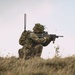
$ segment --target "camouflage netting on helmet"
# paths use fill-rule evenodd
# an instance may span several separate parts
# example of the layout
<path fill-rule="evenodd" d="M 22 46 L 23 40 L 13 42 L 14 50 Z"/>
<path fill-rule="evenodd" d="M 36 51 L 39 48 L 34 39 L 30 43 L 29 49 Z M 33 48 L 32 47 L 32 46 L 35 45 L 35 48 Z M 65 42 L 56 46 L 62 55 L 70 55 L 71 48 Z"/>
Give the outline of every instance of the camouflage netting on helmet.
<path fill-rule="evenodd" d="M 45 27 L 39 23 L 37 23 L 37 25 L 36 23 L 33 29 L 33 30 L 36 29 L 37 29 L 42 32 L 43 30 L 44 32 Z"/>

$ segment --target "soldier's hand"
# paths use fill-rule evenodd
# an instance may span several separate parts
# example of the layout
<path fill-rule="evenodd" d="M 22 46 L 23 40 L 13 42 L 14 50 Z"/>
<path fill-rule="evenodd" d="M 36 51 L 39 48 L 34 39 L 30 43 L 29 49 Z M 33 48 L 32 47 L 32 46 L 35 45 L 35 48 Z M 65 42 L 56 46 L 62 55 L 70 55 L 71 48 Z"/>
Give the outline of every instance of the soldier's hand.
<path fill-rule="evenodd" d="M 44 37 L 44 42 L 42 43 L 45 43 L 47 39 L 48 38 Z"/>
<path fill-rule="evenodd" d="M 48 38 L 44 37 L 45 40 Z"/>

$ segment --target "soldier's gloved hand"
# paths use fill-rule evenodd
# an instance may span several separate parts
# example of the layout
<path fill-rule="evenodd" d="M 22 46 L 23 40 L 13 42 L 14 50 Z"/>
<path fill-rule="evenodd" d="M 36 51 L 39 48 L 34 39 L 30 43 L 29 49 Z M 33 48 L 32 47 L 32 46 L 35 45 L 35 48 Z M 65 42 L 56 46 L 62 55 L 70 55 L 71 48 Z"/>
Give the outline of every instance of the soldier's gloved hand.
<path fill-rule="evenodd" d="M 48 38 L 44 37 L 45 40 Z"/>
<path fill-rule="evenodd" d="M 44 39 L 44 44 L 46 42 L 47 38 L 45 36 Z"/>

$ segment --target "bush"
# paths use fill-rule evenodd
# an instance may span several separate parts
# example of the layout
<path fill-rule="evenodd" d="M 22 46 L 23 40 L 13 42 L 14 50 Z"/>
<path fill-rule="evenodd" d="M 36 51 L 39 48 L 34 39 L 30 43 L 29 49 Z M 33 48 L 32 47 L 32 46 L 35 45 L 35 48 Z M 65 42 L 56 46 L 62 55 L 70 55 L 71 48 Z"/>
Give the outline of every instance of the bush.
<path fill-rule="evenodd" d="M 50 59 L 45 60 L 41 58 L 37 58 L 37 57 L 27 60 L 19 59 L 15 57 L 8 58 L 4 58 L 0 57 L 0 75 L 74 75 L 75 73 L 75 57 L 60 58 L 56 58 Z"/>

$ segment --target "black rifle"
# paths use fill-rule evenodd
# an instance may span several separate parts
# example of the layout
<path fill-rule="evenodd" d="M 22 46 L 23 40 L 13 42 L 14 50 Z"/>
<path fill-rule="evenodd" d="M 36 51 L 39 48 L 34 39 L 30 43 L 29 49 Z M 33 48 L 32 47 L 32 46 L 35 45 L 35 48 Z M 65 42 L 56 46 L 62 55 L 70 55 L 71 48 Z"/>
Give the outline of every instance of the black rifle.
<path fill-rule="evenodd" d="M 54 43 L 56 38 L 62 37 L 64 37 L 59 35 L 53 34 L 48 35 L 52 38 L 53 43 Z"/>
<path fill-rule="evenodd" d="M 50 38 L 45 42 L 41 45 L 46 46 L 47 46 L 52 40 L 54 44 L 56 38 L 62 37 L 64 36 L 59 36 L 55 34 L 47 34 L 49 33 L 44 31 L 41 35 L 41 33 L 36 35 L 40 38 L 44 38 L 44 37 L 48 38 L 46 37 Z"/>

